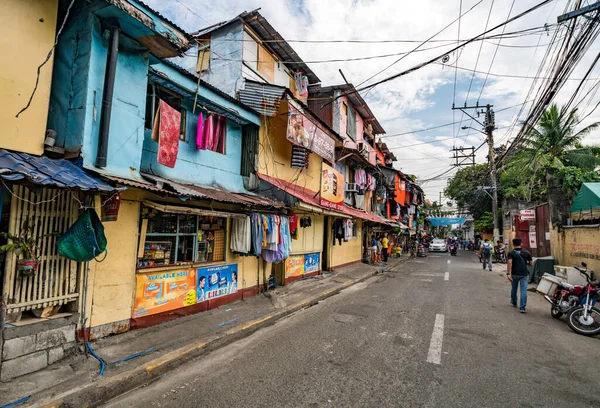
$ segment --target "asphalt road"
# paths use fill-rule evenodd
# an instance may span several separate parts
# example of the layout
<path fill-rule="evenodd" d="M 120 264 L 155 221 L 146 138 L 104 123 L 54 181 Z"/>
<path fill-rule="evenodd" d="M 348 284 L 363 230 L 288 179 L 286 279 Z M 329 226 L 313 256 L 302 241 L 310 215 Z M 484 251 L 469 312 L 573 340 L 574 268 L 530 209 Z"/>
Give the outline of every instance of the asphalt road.
<path fill-rule="evenodd" d="M 169 373 L 157 382 L 124 395 L 107 405 L 114 407 L 452 407 L 599 407 L 600 338 L 588 338 L 572 333 L 564 320 L 555 320 L 550 315 L 549 306 L 539 295 L 529 292 L 528 314 L 521 314 L 509 304 L 509 284 L 504 275 L 505 265 L 496 265 L 493 272 L 483 271 L 476 256 L 460 250 L 457 257 L 439 254 L 409 261 L 396 270 L 354 286 L 315 306 L 297 313 L 244 339 Z"/>

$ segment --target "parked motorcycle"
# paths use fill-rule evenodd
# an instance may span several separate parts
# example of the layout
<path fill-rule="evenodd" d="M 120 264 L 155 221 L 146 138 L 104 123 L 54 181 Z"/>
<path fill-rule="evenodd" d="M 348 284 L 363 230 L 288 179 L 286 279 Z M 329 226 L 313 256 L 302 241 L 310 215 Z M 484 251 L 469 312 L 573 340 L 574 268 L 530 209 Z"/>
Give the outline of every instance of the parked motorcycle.
<path fill-rule="evenodd" d="M 494 252 L 494 262 L 505 263 L 507 263 L 507 255 L 505 250 L 501 250 L 497 248 L 496 248 Z"/>
<path fill-rule="evenodd" d="M 573 308 L 568 312 L 567 319 L 567 323 L 572 330 L 579 334 L 587 336 L 592 336 L 600 334 L 600 311 L 593 306 L 597 303 L 598 293 L 598 282 L 595 277 L 594 272 L 587 273 L 587 265 L 582 261 L 584 269 L 576 268 L 581 274 L 585 276 L 588 283 L 585 288 L 582 298 L 578 305 Z"/>
<path fill-rule="evenodd" d="M 559 283 L 557 288 L 553 296 L 545 295 L 544 297 L 551 305 L 551 313 L 552 317 L 559 319 L 563 314 L 567 314 L 574 308 L 580 304 L 586 295 L 586 287 L 581 285 L 574 285 L 564 281 Z M 582 271 L 576 267 L 580 272 Z"/>
<path fill-rule="evenodd" d="M 457 254 L 457 246 L 455 245 L 450 245 L 449 249 L 450 251 L 450 255 L 452 256 L 456 256 Z"/>
<path fill-rule="evenodd" d="M 417 249 L 417 257 L 426 257 L 425 248 L 423 244 L 418 244 Z"/>

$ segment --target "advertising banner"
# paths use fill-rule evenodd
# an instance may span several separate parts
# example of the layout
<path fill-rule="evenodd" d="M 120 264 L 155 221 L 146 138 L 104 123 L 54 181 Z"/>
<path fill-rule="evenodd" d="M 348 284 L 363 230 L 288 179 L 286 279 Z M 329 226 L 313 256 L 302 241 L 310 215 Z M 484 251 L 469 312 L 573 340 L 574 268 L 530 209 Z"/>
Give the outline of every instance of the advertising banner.
<path fill-rule="evenodd" d="M 288 106 L 288 122 L 286 136 L 289 141 L 294 144 L 305 148 L 317 154 L 323 158 L 333 163 L 334 162 L 335 142 L 327 133 L 320 128 L 295 107 L 290 104 Z"/>
<path fill-rule="evenodd" d="M 537 248 L 537 233 L 535 232 L 529 232 L 529 244 L 530 248 L 535 249 Z"/>
<path fill-rule="evenodd" d="M 133 317 L 135 318 L 164 312 L 196 304 L 196 273 L 195 269 L 189 269 L 154 273 L 136 274 L 136 294 L 134 304 Z"/>
<path fill-rule="evenodd" d="M 344 176 L 329 165 L 322 163 L 321 183 L 320 200 L 320 205 L 324 207 L 340 211 L 344 211 L 344 191 L 345 187 L 344 180 Z"/>
<path fill-rule="evenodd" d="M 222 265 L 200 268 L 197 269 L 197 302 L 201 302 L 236 293 L 238 289 L 238 275 L 237 264 Z"/>
<path fill-rule="evenodd" d="M 304 257 L 304 273 L 306 274 L 310 273 L 317 272 L 320 270 L 320 255 L 319 253 L 316 253 L 312 254 L 305 254 Z"/>
<path fill-rule="evenodd" d="M 286 277 L 293 277 L 302 276 L 304 273 L 304 255 L 294 255 L 287 258 L 285 262 L 285 269 Z"/>

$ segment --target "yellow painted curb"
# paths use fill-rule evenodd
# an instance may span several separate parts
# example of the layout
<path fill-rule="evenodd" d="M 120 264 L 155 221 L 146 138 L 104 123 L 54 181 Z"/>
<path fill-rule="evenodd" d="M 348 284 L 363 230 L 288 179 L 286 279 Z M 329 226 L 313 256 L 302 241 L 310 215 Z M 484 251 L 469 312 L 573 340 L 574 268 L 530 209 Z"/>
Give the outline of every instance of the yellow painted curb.
<path fill-rule="evenodd" d="M 251 327 L 258 324 L 263 322 L 272 318 L 270 315 L 263 318 L 255 320 L 243 326 L 242 325 L 242 330 L 246 330 Z"/>

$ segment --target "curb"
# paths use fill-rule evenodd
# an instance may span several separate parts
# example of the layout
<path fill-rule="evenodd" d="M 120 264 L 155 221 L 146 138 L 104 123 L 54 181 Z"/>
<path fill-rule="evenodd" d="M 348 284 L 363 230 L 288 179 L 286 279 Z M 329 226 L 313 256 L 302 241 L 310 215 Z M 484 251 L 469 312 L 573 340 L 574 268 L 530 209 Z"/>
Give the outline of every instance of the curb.
<path fill-rule="evenodd" d="M 68 391 L 63 396 L 47 395 L 48 391 L 40 393 L 40 399 L 52 399 L 52 401 L 41 406 L 48 407 L 93 407 L 109 401 L 127 392 L 157 380 L 166 373 L 190 361 L 248 336 L 262 328 L 270 326 L 285 317 L 300 310 L 313 306 L 324 300 L 337 294 L 346 288 L 365 281 L 370 278 L 379 274 L 390 271 L 407 260 L 409 258 L 403 258 L 396 264 L 366 275 L 356 280 L 349 280 L 342 283 L 340 287 L 321 292 L 319 295 L 288 307 L 279 312 L 252 321 L 240 327 L 235 327 L 208 341 L 192 343 L 150 361 L 144 365 L 136 367 L 129 371 L 119 374 L 104 381 L 100 380 Z"/>

